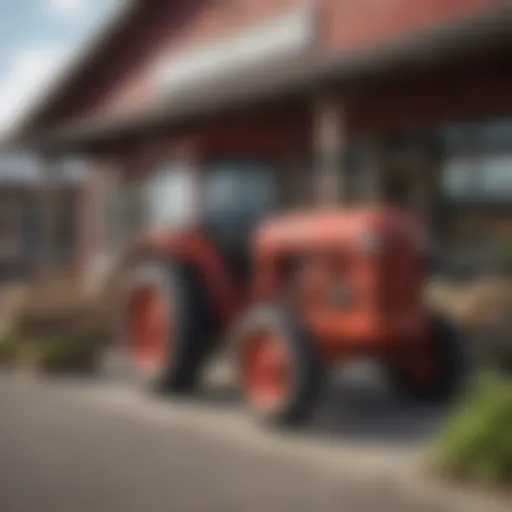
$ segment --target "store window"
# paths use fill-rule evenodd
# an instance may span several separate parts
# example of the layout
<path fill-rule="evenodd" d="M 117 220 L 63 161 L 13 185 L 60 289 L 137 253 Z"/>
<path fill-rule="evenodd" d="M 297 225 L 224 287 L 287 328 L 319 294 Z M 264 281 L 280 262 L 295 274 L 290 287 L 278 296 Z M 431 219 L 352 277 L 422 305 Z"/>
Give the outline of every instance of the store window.
<path fill-rule="evenodd" d="M 222 217 L 242 213 L 254 219 L 259 219 L 275 208 L 277 204 L 277 196 L 276 175 L 272 166 L 264 162 L 255 162 L 247 161 L 224 161 L 216 163 L 207 170 L 205 197 L 205 204 L 206 213 L 214 217 Z"/>
<path fill-rule="evenodd" d="M 205 175 L 204 206 L 205 225 L 211 236 L 223 247 L 231 249 L 245 249 L 248 245 L 253 230 L 258 223 L 278 207 L 278 189 L 275 167 L 266 161 L 244 160 L 225 160 L 214 162 L 207 166 Z"/>
<path fill-rule="evenodd" d="M 21 233 L 21 218 L 22 208 L 20 203 L 16 201 L 4 201 L 0 206 L 0 259 L 7 259 L 20 256 L 21 246 L 22 246 Z"/>
<path fill-rule="evenodd" d="M 479 272 L 485 269 L 494 269 L 499 268 L 508 245 L 512 239 L 512 120 L 500 120 L 461 126 L 453 126 L 443 131 L 442 187 L 444 212 L 443 229 L 448 243 L 452 250 L 444 252 L 455 268 L 462 268 L 466 271 Z"/>
<path fill-rule="evenodd" d="M 119 176 L 114 180 L 109 188 L 107 203 L 107 209 L 109 244 L 115 250 L 122 248 L 131 243 L 143 230 L 180 226 L 192 221 L 195 203 L 193 177 L 188 166 L 178 164 L 168 166 L 138 178 Z"/>
<path fill-rule="evenodd" d="M 192 221 L 194 213 L 194 178 L 188 166 L 178 164 L 166 167 L 149 176 L 146 182 L 144 192 L 145 214 L 145 222 L 148 227 L 155 228 L 188 224 Z"/>
<path fill-rule="evenodd" d="M 452 127 L 446 130 L 443 135 L 445 154 L 442 177 L 442 186 L 444 194 L 448 199 L 455 201 L 496 202 L 512 200 L 512 120 L 460 127 Z"/>
<path fill-rule="evenodd" d="M 443 172 L 443 190 L 448 198 L 455 200 L 479 201 L 483 202 L 506 201 L 512 200 L 512 151 L 501 154 L 485 154 L 469 157 L 461 157 L 457 156 L 449 158 L 445 161 Z"/>
<path fill-rule="evenodd" d="M 455 200 L 470 199 L 477 195 L 479 186 L 477 180 L 478 176 L 474 158 L 462 155 L 449 156 L 444 162 L 442 177 L 442 188 L 445 195 L 449 198 Z"/>
<path fill-rule="evenodd" d="M 482 181 L 482 192 L 487 197 L 497 199 L 512 200 L 512 151 L 498 155 L 489 155 L 482 159 L 481 163 Z"/>

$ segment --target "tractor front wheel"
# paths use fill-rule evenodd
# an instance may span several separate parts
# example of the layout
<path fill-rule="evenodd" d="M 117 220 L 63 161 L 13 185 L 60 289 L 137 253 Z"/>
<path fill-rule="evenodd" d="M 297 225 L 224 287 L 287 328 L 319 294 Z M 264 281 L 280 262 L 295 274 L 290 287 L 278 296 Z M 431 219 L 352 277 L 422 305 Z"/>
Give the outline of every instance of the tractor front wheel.
<path fill-rule="evenodd" d="M 462 343 L 460 331 L 443 316 L 433 315 L 428 331 L 423 339 L 413 342 L 408 342 L 407 346 L 401 345 L 394 353 L 388 366 L 388 372 L 392 385 L 402 396 L 417 401 L 440 402 L 452 399 L 462 388 L 468 373 L 467 350 Z"/>
<path fill-rule="evenodd" d="M 236 331 L 234 342 L 237 349 L 239 378 L 245 401 L 256 416 L 267 423 L 291 426 L 306 422 L 318 401 L 321 392 L 324 373 L 322 362 L 311 338 L 292 312 L 279 305 L 260 307 L 250 312 Z"/>

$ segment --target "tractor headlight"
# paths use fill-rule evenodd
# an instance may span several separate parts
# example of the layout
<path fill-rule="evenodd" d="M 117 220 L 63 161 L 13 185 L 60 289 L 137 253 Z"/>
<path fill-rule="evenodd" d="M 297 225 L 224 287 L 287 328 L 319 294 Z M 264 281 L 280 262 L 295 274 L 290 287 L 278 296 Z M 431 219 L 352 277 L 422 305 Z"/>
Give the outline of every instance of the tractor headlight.
<path fill-rule="evenodd" d="M 384 247 L 385 242 L 384 238 L 381 234 L 373 232 L 365 232 L 361 237 L 359 241 L 359 245 L 361 249 L 366 256 L 375 256 L 379 255 L 382 251 Z"/>

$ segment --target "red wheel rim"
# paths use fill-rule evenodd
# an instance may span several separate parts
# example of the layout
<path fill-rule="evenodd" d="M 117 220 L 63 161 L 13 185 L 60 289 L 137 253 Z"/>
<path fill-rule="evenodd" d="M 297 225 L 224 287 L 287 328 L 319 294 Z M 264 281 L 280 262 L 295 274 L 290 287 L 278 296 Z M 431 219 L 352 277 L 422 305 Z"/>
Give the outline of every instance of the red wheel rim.
<path fill-rule="evenodd" d="M 148 286 L 139 288 L 133 292 L 130 302 L 128 318 L 128 325 L 132 346 L 133 359 L 137 367 L 146 370 L 153 370 L 159 367 L 165 360 L 165 356 L 170 341 L 170 317 L 169 304 L 158 290 L 153 287 Z"/>
<path fill-rule="evenodd" d="M 242 360 L 242 376 L 244 388 L 250 402 L 258 408 L 265 410 L 272 410 L 279 407 L 286 399 L 290 391 L 290 372 L 289 363 L 284 343 L 280 338 L 273 333 L 259 333 L 251 338 L 244 348 Z"/>

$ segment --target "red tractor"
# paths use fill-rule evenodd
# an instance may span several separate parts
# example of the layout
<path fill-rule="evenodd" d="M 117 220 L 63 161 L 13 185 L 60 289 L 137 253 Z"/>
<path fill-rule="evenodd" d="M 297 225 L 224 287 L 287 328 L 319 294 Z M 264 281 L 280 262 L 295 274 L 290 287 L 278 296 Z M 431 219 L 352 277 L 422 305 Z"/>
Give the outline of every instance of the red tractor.
<path fill-rule="evenodd" d="M 246 402 L 261 417 L 281 425 L 305 421 L 318 401 L 326 371 L 337 363 L 355 358 L 373 358 L 382 362 L 398 390 L 414 399 L 435 400 L 453 396 L 464 376 L 464 360 L 456 331 L 448 322 L 429 311 L 422 299 L 422 285 L 426 276 L 426 249 L 420 227 L 408 213 L 384 207 L 353 209 L 326 209 L 274 215 L 279 200 L 274 172 L 263 163 L 242 161 L 232 163 L 221 161 L 207 167 L 201 185 L 200 211 L 193 225 L 179 228 L 166 227 L 149 233 L 144 244 L 144 256 L 135 273 L 129 296 L 126 322 L 133 363 L 139 377 L 156 388 L 182 392 L 194 389 L 207 356 L 225 342 L 235 349 L 241 385 Z"/>

